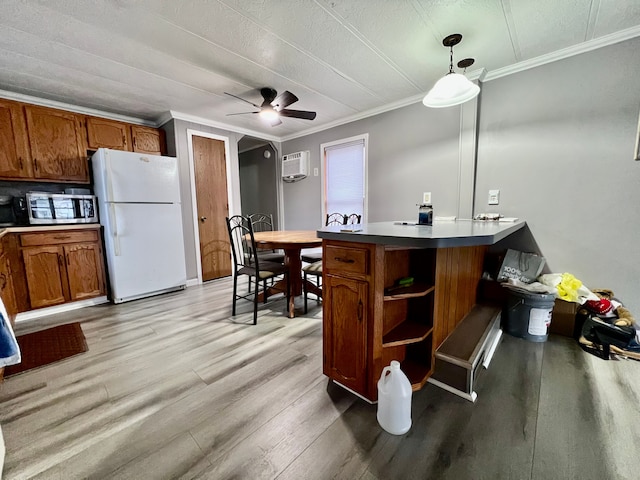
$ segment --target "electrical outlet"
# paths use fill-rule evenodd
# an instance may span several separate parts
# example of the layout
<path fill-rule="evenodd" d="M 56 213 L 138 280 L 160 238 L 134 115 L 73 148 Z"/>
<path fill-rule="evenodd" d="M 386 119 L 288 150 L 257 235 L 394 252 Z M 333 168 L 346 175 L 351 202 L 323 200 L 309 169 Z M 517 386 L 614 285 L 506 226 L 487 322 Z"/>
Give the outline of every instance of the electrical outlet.
<path fill-rule="evenodd" d="M 313 169 L 313 172 L 314 176 L 318 176 L 319 174 L 319 170 L 317 167 Z"/>
<path fill-rule="evenodd" d="M 499 203 L 499 199 L 500 191 L 496 189 L 497 190 L 489 190 L 488 200 L 488 204 L 491 205 L 498 205 Z"/>
<path fill-rule="evenodd" d="M 423 198 L 422 203 L 425 204 L 431 204 L 431 192 L 424 192 L 423 194 Z"/>

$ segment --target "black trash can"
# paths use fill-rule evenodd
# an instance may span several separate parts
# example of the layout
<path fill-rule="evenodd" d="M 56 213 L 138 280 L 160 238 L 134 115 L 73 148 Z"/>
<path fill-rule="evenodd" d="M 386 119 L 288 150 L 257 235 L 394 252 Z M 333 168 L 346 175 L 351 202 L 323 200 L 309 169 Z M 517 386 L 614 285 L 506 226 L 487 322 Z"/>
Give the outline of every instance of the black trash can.
<path fill-rule="evenodd" d="M 551 323 L 552 313 L 556 296 L 553 294 L 545 294 L 529 292 L 522 290 L 517 290 L 509 288 L 508 290 L 507 307 L 505 313 L 505 318 L 504 327 L 505 331 L 511 335 L 534 342 L 544 342 L 548 339 L 549 327 Z"/>

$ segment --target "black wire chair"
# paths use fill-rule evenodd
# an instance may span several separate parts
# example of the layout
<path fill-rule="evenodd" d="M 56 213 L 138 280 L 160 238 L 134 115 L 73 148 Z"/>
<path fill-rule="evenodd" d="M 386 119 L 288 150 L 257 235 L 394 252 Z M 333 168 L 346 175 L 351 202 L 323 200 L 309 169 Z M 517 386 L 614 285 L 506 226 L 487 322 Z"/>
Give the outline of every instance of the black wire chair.
<path fill-rule="evenodd" d="M 273 231 L 273 217 L 271 214 L 261 213 L 255 213 L 248 216 L 254 232 Z M 272 249 L 262 249 L 258 248 L 258 255 L 260 260 L 280 263 L 284 263 L 284 254 Z"/>
<path fill-rule="evenodd" d="M 263 303 L 267 303 L 269 291 L 267 287 L 267 280 L 282 276 L 286 281 L 286 291 L 284 292 L 288 303 L 290 292 L 290 283 L 288 273 L 288 267 L 279 263 L 263 261 L 259 258 L 253 230 L 250 220 L 246 217 L 236 215 L 226 219 L 234 264 L 233 277 L 233 298 L 232 315 L 235 316 L 237 299 L 253 300 L 254 305 L 253 318 L 253 325 L 257 324 L 257 311 L 260 293 L 263 293 Z M 255 288 L 253 294 L 240 295 L 237 288 L 238 278 L 242 275 L 247 275 L 250 283 L 255 281 Z"/>
<path fill-rule="evenodd" d="M 340 225 L 346 225 L 347 218 L 344 214 L 338 213 L 331 213 L 326 215 L 325 226 Z M 308 263 L 314 263 L 322 260 L 322 253 L 318 252 L 316 253 L 312 252 L 310 253 L 301 255 L 301 261 Z"/>
<path fill-rule="evenodd" d="M 360 214 L 352 213 L 353 214 L 345 215 L 345 225 L 360 224 L 361 222 L 361 216 Z"/>

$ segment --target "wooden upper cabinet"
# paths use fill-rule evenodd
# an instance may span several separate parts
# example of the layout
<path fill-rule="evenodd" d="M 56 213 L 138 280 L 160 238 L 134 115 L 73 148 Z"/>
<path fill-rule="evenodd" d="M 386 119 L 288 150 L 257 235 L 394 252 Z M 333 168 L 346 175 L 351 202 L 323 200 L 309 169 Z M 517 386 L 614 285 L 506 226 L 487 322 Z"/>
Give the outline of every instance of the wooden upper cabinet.
<path fill-rule="evenodd" d="M 67 181 L 79 183 L 89 183 L 88 165 L 86 150 L 86 133 L 83 116 L 74 113 L 48 108 L 25 105 L 25 112 L 35 179 L 40 179 L 58 181 Z"/>
<path fill-rule="evenodd" d="M 166 151 L 165 144 L 165 135 L 163 130 L 159 129 L 135 125 L 131 125 L 131 133 L 133 144 L 133 151 L 135 152 L 159 155 L 164 155 Z"/>
<path fill-rule="evenodd" d="M 129 124 L 112 120 L 95 117 L 87 117 L 86 120 L 88 148 L 91 150 L 96 150 L 99 148 L 106 148 L 132 151 L 131 129 Z"/>
<path fill-rule="evenodd" d="M 0 99 L 0 178 L 31 178 L 33 175 L 27 132 L 24 114 L 22 110 L 22 104 L 8 100 Z"/>

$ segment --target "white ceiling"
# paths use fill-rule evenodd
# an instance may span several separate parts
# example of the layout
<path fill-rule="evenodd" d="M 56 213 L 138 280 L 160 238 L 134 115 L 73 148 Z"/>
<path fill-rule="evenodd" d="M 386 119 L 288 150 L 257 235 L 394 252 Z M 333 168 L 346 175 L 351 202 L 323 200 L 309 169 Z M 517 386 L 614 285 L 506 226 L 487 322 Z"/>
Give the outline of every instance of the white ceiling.
<path fill-rule="evenodd" d="M 158 123 L 167 118 L 170 111 L 178 118 L 199 117 L 214 125 L 225 124 L 229 129 L 272 139 L 284 139 L 395 106 L 416 102 L 448 68 L 449 52 L 440 42 L 448 34 L 461 33 L 464 39 L 454 50 L 455 62 L 468 56 L 476 59 L 468 74 L 470 78 L 486 72 L 486 79 L 605 44 L 640 35 L 640 1 L 634 0 L 147 0 L 2 0 L 0 7 L 0 81 L 1 97 L 12 92 Z M 264 125 L 257 115 L 225 116 L 230 113 L 253 110 L 251 106 L 223 94 L 229 92 L 259 104 L 262 100 L 258 91 L 263 86 L 292 91 L 300 100 L 288 108 L 318 111 L 314 121 L 285 118 L 279 127 Z"/>

